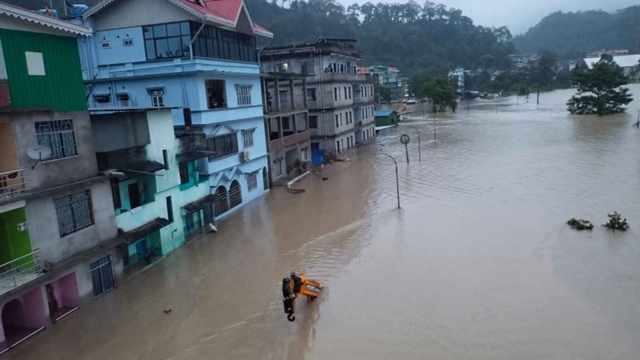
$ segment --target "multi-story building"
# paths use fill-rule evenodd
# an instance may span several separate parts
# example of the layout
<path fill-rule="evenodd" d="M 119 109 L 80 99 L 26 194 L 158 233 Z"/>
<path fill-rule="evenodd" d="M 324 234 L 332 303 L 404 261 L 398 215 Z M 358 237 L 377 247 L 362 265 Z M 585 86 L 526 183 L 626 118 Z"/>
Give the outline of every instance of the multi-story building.
<path fill-rule="evenodd" d="M 113 288 L 122 274 L 122 261 L 116 247 L 119 243 L 109 180 L 104 176 L 99 176 L 89 114 L 87 110 L 76 36 L 86 38 L 91 35 L 91 29 L 6 4 L 0 2 L 0 303 L 2 307 L 0 327 L 0 352 L 6 350 L 75 310 L 84 300 L 99 296 Z"/>
<path fill-rule="evenodd" d="M 85 85 L 90 88 L 89 102 L 91 108 L 136 107 L 172 108 L 173 124 L 180 129 L 187 128 L 206 137 L 208 155 L 199 168 L 199 172 L 207 174 L 211 193 L 217 197 L 215 217 L 220 218 L 267 191 L 259 179 L 267 176 L 268 160 L 256 40 L 257 36 L 272 37 L 271 33 L 253 22 L 242 0 L 205 1 L 201 0 L 145 0 L 127 1 L 103 0 L 83 14 L 81 22 L 94 30 L 94 37 L 79 40 Z M 191 109 L 189 119 L 185 119 L 181 108 Z"/>
<path fill-rule="evenodd" d="M 112 195 L 117 227 L 123 244 L 121 248 L 124 268 L 129 272 L 149 264 L 183 244 L 187 240 L 201 233 L 206 223 L 213 222 L 213 195 L 209 195 L 208 176 L 200 176 L 198 160 L 204 163 L 207 156 L 205 134 L 180 133 L 176 138 L 174 132 L 172 110 L 160 108 L 146 109 L 133 109 L 123 112 L 119 109 L 113 110 L 92 111 L 91 119 L 99 170 L 110 177 Z"/>
<path fill-rule="evenodd" d="M 456 69 L 449 72 L 448 75 L 451 81 L 455 83 L 457 87 L 457 91 L 461 92 L 465 90 L 465 72 L 464 68 L 458 67 Z"/>
<path fill-rule="evenodd" d="M 307 87 L 305 91 L 309 114 L 309 127 L 311 134 L 311 150 L 322 149 L 330 153 L 339 154 L 375 136 L 373 83 L 370 75 L 357 73 L 357 62 L 362 60 L 362 53 L 357 49 L 355 40 L 320 38 L 318 42 L 265 49 L 261 52 L 262 72 L 287 73 L 296 73 L 306 76 Z"/>
<path fill-rule="evenodd" d="M 394 67 L 382 66 L 369 66 L 369 71 L 378 84 L 385 87 L 389 88 L 390 96 L 390 101 L 397 101 L 403 97 L 404 92 L 400 78 L 400 73 L 398 69 Z"/>
<path fill-rule="evenodd" d="M 308 104 L 306 76 L 290 73 L 265 73 L 263 77 L 263 101 L 267 133 L 269 138 L 269 161 L 271 178 L 269 180 L 273 183 L 281 179 L 289 179 L 303 173 L 311 159 Z"/>

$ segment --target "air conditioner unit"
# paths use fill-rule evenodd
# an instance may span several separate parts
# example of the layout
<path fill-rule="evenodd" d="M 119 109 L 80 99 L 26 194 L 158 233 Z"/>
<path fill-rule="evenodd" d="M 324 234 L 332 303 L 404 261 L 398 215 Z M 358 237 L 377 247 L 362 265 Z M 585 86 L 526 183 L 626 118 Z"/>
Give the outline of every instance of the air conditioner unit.
<path fill-rule="evenodd" d="M 246 150 L 240 153 L 240 159 L 242 162 L 246 162 L 250 160 L 250 151 Z"/>

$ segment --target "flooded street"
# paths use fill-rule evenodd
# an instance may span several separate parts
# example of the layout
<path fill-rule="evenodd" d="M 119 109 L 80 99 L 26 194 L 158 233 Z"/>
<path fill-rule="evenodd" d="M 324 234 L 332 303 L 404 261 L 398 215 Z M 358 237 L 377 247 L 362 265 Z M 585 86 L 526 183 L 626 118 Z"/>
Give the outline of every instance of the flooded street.
<path fill-rule="evenodd" d="M 501 99 L 496 113 L 496 101 L 477 100 L 468 109 L 461 103 L 457 114 L 438 115 L 437 141 L 433 140 L 433 121 L 404 122 L 393 134 L 379 137 L 376 143 L 346 154 L 352 161 L 325 167 L 326 182 L 313 175 L 299 184 L 307 192 L 295 196 L 278 187 L 220 223 L 219 232 L 188 244 L 106 296 L 91 303 L 5 355 L 7 359 L 159 359 L 581 359 L 632 359 L 640 352 L 640 130 L 631 127 L 640 105 L 640 86 L 630 86 L 636 98 L 627 113 L 603 118 L 570 116 L 564 105 L 573 91 L 565 90 L 541 95 L 541 105 L 514 98 Z M 312 304 L 300 297 L 295 323 L 288 322 L 282 308 L 281 279 L 295 270 L 323 283 L 328 287 Z M 625 233 L 609 231 L 600 226 L 614 210 L 628 218 L 631 229 Z M 398 159 L 402 209 L 396 209 L 395 171 L 391 159 L 372 155 L 380 148 Z M 571 217 L 590 219 L 596 226 L 592 232 L 575 232 L 564 223 Z M 407 166 L 399 134 L 411 135 L 410 162 Z M 422 162 L 418 162 L 416 130 L 421 132 Z"/>

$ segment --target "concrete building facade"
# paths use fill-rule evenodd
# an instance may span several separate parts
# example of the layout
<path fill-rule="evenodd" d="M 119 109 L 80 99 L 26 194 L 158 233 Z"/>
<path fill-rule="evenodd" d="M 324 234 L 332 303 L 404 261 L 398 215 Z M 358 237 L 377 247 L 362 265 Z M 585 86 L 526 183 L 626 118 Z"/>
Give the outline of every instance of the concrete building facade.
<path fill-rule="evenodd" d="M 165 107 L 172 108 L 173 124 L 179 129 L 188 129 L 205 137 L 209 160 L 200 164 L 198 171 L 208 176 L 210 193 L 217 197 L 214 217 L 219 220 L 267 191 L 262 181 L 253 181 L 268 176 L 268 157 L 262 101 L 256 37 L 273 37 L 271 33 L 253 22 L 242 0 L 200 1 L 174 0 L 145 0 L 127 1 L 103 0 L 83 14 L 81 22 L 95 30 L 94 37 L 79 40 L 84 81 L 91 93 L 88 101 L 92 109 Z M 189 118 L 185 118 L 182 108 L 190 109 Z"/>
<path fill-rule="evenodd" d="M 312 150 L 322 149 L 329 153 L 339 154 L 375 137 L 374 110 L 373 103 L 374 95 L 372 78 L 367 74 L 357 74 L 357 63 L 362 60 L 362 53 L 357 49 L 355 40 L 321 38 L 315 43 L 264 49 L 261 53 L 261 67 L 263 72 L 300 74 L 306 77 L 307 87 L 305 92 L 309 113 L 309 124 Z"/>
<path fill-rule="evenodd" d="M 54 322 L 58 321 L 72 312 L 85 301 L 100 296 L 117 286 L 122 277 L 122 263 L 117 247 L 117 231 L 108 178 L 98 174 L 90 121 L 85 100 L 76 36 L 91 37 L 91 29 L 48 17 L 0 2 L 0 302 L 1 310 L 0 333 L 0 352 L 4 352 Z"/>

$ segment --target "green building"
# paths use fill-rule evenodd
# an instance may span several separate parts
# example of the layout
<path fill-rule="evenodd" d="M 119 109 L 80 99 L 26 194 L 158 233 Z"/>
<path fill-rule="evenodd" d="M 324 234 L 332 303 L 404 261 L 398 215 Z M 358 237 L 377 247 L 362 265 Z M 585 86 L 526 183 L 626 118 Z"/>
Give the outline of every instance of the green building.
<path fill-rule="evenodd" d="M 391 126 L 397 126 L 398 122 L 398 115 L 396 111 L 392 110 L 378 110 L 374 112 L 375 117 L 375 121 L 376 127 Z"/>

